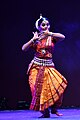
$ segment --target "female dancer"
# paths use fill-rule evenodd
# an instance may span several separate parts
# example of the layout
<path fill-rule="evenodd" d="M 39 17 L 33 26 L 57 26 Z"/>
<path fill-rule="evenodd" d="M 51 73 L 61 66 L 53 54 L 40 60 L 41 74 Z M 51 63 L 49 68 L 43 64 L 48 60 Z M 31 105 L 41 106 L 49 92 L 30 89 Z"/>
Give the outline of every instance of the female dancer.
<path fill-rule="evenodd" d="M 32 101 L 30 107 L 30 109 L 35 110 L 39 110 L 42 114 L 43 115 L 39 117 L 42 118 L 48 118 L 50 117 L 50 113 L 49 108 L 51 108 L 51 113 L 53 114 L 57 114 L 55 115 L 60 116 L 63 114 L 59 114 L 57 110 L 61 104 L 62 102 L 62 96 L 64 91 L 67 86 L 67 82 L 65 78 L 55 69 L 54 64 L 52 60 L 52 55 L 54 46 L 56 42 L 64 39 L 66 37 L 63 34 L 59 33 L 50 32 L 49 29 L 50 29 L 50 25 L 49 20 L 41 15 L 40 14 L 40 18 L 36 21 L 35 25 L 37 29 L 40 32 L 34 32 L 33 34 L 33 38 L 22 46 L 22 50 L 25 51 L 30 47 L 34 47 L 32 48 L 35 49 L 35 54 L 33 59 L 29 65 L 28 70 L 29 78 L 29 82 L 32 94 Z"/>

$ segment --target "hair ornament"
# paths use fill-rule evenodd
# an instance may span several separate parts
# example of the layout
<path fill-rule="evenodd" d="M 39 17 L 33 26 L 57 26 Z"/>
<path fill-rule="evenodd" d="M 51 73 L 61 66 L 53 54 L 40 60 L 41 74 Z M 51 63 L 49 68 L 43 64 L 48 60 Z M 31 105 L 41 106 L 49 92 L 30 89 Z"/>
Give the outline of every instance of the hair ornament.
<path fill-rule="evenodd" d="M 40 18 L 36 21 L 35 25 L 38 30 L 38 23 L 41 18 L 42 18 L 42 14 L 40 14 Z"/>

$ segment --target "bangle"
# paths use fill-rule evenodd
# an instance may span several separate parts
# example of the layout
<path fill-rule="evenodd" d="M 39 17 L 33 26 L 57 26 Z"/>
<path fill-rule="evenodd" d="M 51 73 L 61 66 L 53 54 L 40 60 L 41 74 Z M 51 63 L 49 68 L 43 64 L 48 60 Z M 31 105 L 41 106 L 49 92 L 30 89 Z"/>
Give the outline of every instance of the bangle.
<path fill-rule="evenodd" d="M 51 32 L 49 32 L 49 36 L 53 36 L 53 33 Z"/>
<path fill-rule="evenodd" d="M 31 42 L 34 43 L 34 41 L 35 40 L 31 39 Z"/>
<path fill-rule="evenodd" d="M 50 36 L 53 36 L 53 33 L 51 33 Z"/>

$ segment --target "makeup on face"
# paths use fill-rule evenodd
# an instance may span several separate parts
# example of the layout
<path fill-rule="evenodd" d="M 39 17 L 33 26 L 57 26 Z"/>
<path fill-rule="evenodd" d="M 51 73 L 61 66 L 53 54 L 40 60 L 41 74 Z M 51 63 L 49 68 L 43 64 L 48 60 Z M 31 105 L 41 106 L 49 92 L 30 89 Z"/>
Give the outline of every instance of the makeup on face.
<path fill-rule="evenodd" d="M 49 30 L 50 26 L 49 22 L 46 20 L 42 21 L 42 22 L 39 27 L 39 30 L 42 31 Z"/>
<path fill-rule="evenodd" d="M 48 21 L 43 21 L 41 24 L 42 27 L 49 26 L 50 25 Z"/>

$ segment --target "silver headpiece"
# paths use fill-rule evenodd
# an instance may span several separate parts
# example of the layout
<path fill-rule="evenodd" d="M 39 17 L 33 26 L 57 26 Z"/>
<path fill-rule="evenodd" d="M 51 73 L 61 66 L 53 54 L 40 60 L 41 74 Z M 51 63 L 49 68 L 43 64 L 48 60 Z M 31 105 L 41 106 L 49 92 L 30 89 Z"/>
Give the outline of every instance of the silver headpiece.
<path fill-rule="evenodd" d="M 38 30 L 39 25 L 38 27 L 38 24 L 39 20 L 42 18 L 42 14 L 40 14 L 40 18 L 36 21 L 35 25 Z"/>

